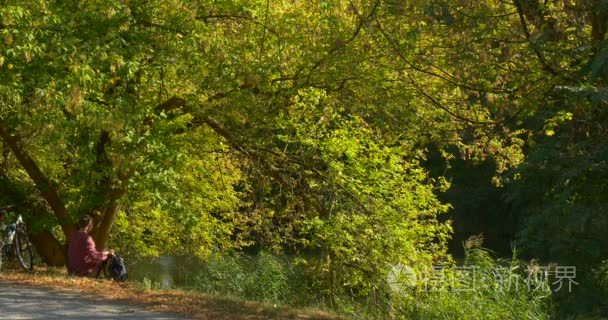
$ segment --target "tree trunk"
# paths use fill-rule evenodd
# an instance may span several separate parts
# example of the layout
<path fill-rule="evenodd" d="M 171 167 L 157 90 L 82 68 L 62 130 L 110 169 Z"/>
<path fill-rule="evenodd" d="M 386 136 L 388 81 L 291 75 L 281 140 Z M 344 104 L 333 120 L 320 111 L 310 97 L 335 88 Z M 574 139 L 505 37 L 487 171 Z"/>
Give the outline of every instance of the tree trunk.
<path fill-rule="evenodd" d="M 0 118 L 0 138 L 15 156 L 35 184 L 43 198 L 51 208 L 58 220 L 66 239 L 69 239 L 76 230 L 76 226 L 72 222 L 56 188 L 55 183 L 45 176 L 34 160 L 23 148 L 23 143 L 17 135 L 11 134 L 12 129 Z M 100 196 L 100 201 L 94 208 L 101 212 L 101 217 L 94 217 L 97 221 L 101 220 L 100 225 L 94 229 L 93 236 L 99 250 L 106 247 L 109 239 L 112 226 L 119 209 L 118 201 L 126 192 L 128 180 L 133 173 L 132 171 L 119 173 L 117 181 L 107 174 L 97 183 L 97 192 Z M 50 265 L 56 266 L 65 265 L 67 251 L 50 231 L 42 231 L 32 235 L 32 240 L 42 258 Z M 111 142 L 110 132 L 101 129 L 95 152 L 97 171 L 102 172 L 110 172 L 113 165 L 106 153 L 106 148 Z M 156 113 L 175 109 L 184 106 L 186 101 L 176 97 L 172 97 L 155 108 Z M 145 118 L 143 127 L 148 129 L 153 122 L 151 118 Z"/>
<path fill-rule="evenodd" d="M 597 42 L 600 42 L 604 40 L 605 36 L 608 31 L 608 10 L 601 7 L 603 5 L 600 1 L 596 1 L 594 5 L 593 9 L 591 13 L 592 17 L 591 19 L 592 29 L 592 39 Z"/>
<path fill-rule="evenodd" d="M 96 224 L 93 235 L 98 250 L 106 249 L 109 239 L 110 233 L 114 220 L 119 209 L 118 200 L 125 194 L 126 186 L 130 173 L 126 174 L 118 173 L 118 177 L 113 177 L 111 172 L 114 172 L 112 163 L 106 152 L 106 148 L 112 141 L 109 132 L 102 128 L 95 150 L 96 166 L 95 170 L 104 176 L 96 183 L 96 193 L 100 196 L 99 201 L 95 206 L 94 210 L 100 211 L 100 216 L 94 217 Z"/>
<path fill-rule="evenodd" d="M 66 247 L 61 244 L 54 236 L 51 232 L 45 230 L 34 234 L 30 234 L 30 238 L 38 253 L 46 264 L 50 266 L 60 267 L 66 265 Z"/>
<path fill-rule="evenodd" d="M 103 216 L 103 219 L 95 234 L 95 242 L 98 250 L 107 249 L 110 233 L 114 220 L 119 209 L 119 205 L 115 204 L 114 205 L 106 209 Z"/>
<path fill-rule="evenodd" d="M 95 152 L 96 163 L 98 172 L 106 172 L 106 175 L 98 182 L 97 189 L 98 194 L 104 195 L 102 201 L 95 209 L 100 211 L 101 217 L 95 217 L 96 220 L 101 219 L 100 223 L 93 232 L 93 236 L 98 250 L 106 249 L 108 243 L 112 226 L 119 209 L 118 202 L 126 192 L 128 181 L 134 171 L 118 173 L 117 183 L 112 181 L 117 181 L 107 173 L 113 171 L 108 169 L 114 167 L 106 152 L 106 148 L 111 142 L 110 133 L 104 129 L 102 129 L 96 145 Z M 173 96 L 155 108 L 156 113 L 164 112 L 176 109 L 185 106 L 186 100 Z M 142 128 L 148 131 L 153 123 L 152 118 L 148 117 L 144 120 Z"/>

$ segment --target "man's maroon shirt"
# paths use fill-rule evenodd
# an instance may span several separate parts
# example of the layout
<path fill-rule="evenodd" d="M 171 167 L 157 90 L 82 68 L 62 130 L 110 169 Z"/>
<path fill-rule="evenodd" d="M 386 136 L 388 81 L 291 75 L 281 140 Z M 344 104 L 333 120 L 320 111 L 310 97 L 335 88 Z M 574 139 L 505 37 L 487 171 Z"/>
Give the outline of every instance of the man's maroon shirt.
<path fill-rule="evenodd" d="M 108 256 L 107 252 L 103 252 L 97 251 L 95 244 L 91 236 L 83 231 L 79 230 L 74 233 L 70 239 L 68 247 L 68 272 L 81 276 L 89 276 L 93 273 L 101 262 L 105 260 Z"/>

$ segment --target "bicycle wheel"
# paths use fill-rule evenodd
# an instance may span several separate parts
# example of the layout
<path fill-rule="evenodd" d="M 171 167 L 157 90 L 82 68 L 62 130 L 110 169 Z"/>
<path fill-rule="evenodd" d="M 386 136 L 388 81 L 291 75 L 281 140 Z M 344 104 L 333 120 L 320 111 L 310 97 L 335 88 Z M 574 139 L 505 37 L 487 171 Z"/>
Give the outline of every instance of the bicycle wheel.
<path fill-rule="evenodd" d="M 24 270 L 29 271 L 33 271 L 33 252 L 32 245 L 28 237 L 25 229 L 21 226 L 17 228 L 15 243 L 15 247 L 17 256 L 20 263 Z"/>
<path fill-rule="evenodd" d="M 4 243 L 0 238 L 0 271 L 2 267 L 2 263 L 3 261 L 5 248 L 4 247 Z"/>

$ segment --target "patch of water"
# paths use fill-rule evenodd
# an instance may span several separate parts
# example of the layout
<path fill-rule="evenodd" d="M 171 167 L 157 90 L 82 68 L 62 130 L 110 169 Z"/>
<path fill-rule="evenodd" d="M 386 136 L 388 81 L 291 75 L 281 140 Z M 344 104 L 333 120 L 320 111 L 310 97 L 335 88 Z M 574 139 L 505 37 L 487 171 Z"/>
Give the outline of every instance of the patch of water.
<path fill-rule="evenodd" d="M 162 256 L 160 257 L 143 257 L 130 259 L 126 256 L 127 269 L 129 274 L 129 278 L 138 281 L 148 280 L 164 289 L 178 287 L 182 287 L 188 285 L 189 283 L 201 268 L 202 264 L 200 260 L 191 257 L 177 256 Z"/>

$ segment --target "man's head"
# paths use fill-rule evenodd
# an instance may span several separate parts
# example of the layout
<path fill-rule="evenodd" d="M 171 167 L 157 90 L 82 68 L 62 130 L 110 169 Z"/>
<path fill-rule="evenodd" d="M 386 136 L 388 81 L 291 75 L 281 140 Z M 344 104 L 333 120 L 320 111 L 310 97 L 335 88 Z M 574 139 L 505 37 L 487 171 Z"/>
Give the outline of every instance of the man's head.
<path fill-rule="evenodd" d="M 84 214 L 80 219 L 77 226 L 78 226 L 78 229 L 87 233 L 90 233 L 93 228 L 93 220 L 91 216 L 87 214 Z"/>

